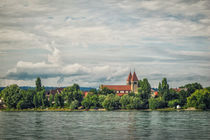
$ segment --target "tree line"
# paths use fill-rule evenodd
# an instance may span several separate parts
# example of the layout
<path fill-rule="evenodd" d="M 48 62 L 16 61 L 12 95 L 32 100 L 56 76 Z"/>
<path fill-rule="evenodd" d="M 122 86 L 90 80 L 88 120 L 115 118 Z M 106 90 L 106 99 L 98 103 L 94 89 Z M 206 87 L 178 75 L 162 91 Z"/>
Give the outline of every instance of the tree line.
<path fill-rule="evenodd" d="M 127 95 L 120 96 L 116 95 L 114 90 L 111 90 L 107 88 L 97 90 L 92 88 L 89 93 L 85 98 L 83 95 L 78 84 L 73 85 L 65 88 L 59 93 L 49 95 L 51 96 L 46 96 L 46 92 L 44 87 L 41 83 L 41 79 L 38 77 L 35 83 L 36 85 L 36 89 L 22 90 L 16 85 L 12 85 L 8 86 L 1 91 L 0 97 L 5 104 L 7 108 L 19 109 L 38 108 L 42 108 L 42 109 L 50 107 L 53 108 L 59 108 L 80 109 L 78 108 L 91 109 L 104 108 L 108 110 L 125 109 L 148 109 L 169 108 L 174 108 L 178 105 L 184 108 L 190 107 L 194 107 L 198 109 L 210 109 L 210 87 L 204 89 L 201 84 L 197 83 L 188 84 L 181 87 L 182 91 L 177 91 L 169 87 L 166 77 L 159 83 L 158 90 L 158 95 L 154 96 L 151 96 L 151 88 L 150 84 L 146 78 L 138 81 L 138 94 L 130 93 Z"/>

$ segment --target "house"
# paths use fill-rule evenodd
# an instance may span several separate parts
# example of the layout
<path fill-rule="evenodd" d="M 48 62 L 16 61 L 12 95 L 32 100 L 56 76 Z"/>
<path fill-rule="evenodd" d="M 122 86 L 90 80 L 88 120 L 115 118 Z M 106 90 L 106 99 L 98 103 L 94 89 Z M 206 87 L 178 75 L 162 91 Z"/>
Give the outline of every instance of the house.
<path fill-rule="evenodd" d="M 130 73 L 132 72 L 130 72 L 126 81 L 126 85 L 101 85 L 100 89 L 101 87 L 101 89 L 106 87 L 107 88 L 115 91 L 115 93 L 119 96 L 120 96 L 131 93 L 131 92 L 138 93 L 138 79 L 134 70 L 133 75 Z"/>

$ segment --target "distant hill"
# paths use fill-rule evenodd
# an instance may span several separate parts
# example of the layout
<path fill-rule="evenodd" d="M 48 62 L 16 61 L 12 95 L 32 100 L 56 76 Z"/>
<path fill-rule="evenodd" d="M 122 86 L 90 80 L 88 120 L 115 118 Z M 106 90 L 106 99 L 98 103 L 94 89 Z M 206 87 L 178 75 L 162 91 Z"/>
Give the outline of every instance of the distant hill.
<path fill-rule="evenodd" d="M 91 91 L 89 90 L 94 89 L 96 88 L 88 87 L 80 87 L 80 90 L 83 91 Z M 25 90 L 31 89 L 35 89 L 35 87 L 25 86 L 21 86 L 20 89 Z M 45 90 L 52 90 L 58 88 L 59 87 L 55 87 L 45 87 Z M 0 93 L 4 88 L 6 87 L 0 87 Z M 66 88 L 64 87 L 60 87 L 59 88 Z"/>

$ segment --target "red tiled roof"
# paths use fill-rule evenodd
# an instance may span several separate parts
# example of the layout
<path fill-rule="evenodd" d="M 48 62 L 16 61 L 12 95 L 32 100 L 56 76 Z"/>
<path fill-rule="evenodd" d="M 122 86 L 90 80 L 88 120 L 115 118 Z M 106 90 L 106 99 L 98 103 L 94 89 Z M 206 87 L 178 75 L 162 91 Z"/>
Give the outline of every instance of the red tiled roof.
<path fill-rule="evenodd" d="M 117 91 L 130 91 L 131 90 L 131 86 L 129 85 L 102 85 L 102 88 L 106 87 L 106 88 Z"/>
<path fill-rule="evenodd" d="M 156 90 L 154 93 L 155 96 L 158 96 L 158 92 Z"/>
<path fill-rule="evenodd" d="M 132 75 L 131 81 L 138 81 L 138 79 L 135 72 L 133 72 L 133 77 Z"/>
<path fill-rule="evenodd" d="M 131 71 L 128 76 L 127 81 L 130 81 L 132 77 Z"/>

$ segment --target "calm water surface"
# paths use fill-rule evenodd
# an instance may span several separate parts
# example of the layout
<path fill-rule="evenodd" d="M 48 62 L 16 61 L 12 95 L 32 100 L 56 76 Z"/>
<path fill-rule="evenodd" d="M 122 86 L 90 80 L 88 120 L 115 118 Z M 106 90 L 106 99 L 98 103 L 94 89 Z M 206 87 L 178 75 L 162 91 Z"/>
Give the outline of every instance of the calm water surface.
<path fill-rule="evenodd" d="M 143 111 L 139 111 L 119 112 L 115 111 L 113 112 L 0 112 L 0 139 L 43 139 L 77 139 L 93 139 L 97 140 L 104 139 L 117 139 L 121 140 L 134 139 L 157 139 L 161 140 L 170 139 L 194 139 L 198 140 L 203 139 L 210 139 L 210 112 L 205 111 L 201 112 L 190 111 L 170 112 L 163 112 L 155 111 L 149 112 Z"/>

